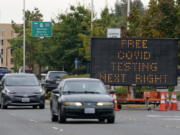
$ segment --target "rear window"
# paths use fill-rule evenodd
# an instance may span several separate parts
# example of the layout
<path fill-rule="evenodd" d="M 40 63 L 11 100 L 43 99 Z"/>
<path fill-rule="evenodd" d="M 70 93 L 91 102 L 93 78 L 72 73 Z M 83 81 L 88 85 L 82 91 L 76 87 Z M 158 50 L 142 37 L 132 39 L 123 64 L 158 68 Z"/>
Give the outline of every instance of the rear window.
<path fill-rule="evenodd" d="M 7 74 L 8 70 L 6 67 L 5 67 L 0 67 L 0 72 L 6 72 Z"/>
<path fill-rule="evenodd" d="M 60 79 L 64 77 L 64 76 L 68 74 L 65 72 L 50 72 L 49 74 L 49 78 L 60 78 Z"/>

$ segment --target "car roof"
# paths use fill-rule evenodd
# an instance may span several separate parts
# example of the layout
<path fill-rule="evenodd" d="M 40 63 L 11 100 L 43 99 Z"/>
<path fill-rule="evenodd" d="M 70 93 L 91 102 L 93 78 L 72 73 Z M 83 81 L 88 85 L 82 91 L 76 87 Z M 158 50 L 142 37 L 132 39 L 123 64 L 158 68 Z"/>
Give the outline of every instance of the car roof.
<path fill-rule="evenodd" d="M 5 76 L 35 76 L 35 74 L 27 73 L 7 73 L 9 74 L 5 74 Z"/>
<path fill-rule="evenodd" d="M 66 74 L 66 71 L 48 71 L 48 73 L 53 72 L 65 72 Z"/>
<path fill-rule="evenodd" d="M 64 81 L 101 81 L 99 79 L 91 78 L 68 78 L 64 79 Z"/>

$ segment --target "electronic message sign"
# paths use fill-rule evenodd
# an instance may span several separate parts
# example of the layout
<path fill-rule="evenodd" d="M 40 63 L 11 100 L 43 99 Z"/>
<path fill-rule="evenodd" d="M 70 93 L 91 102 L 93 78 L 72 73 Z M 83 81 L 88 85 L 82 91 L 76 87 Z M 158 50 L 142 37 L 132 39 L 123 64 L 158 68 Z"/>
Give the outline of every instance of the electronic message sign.
<path fill-rule="evenodd" d="M 177 61 L 178 39 L 145 39 L 135 38 L 131 39 L 111 38 L 92 38 L 91 43 L 91 77 L 101 79 L 105 84 L 114 85 L 125 85 L 129 86 L 129 85 L 152 86 L 171 86 L 177 84 Z"/>

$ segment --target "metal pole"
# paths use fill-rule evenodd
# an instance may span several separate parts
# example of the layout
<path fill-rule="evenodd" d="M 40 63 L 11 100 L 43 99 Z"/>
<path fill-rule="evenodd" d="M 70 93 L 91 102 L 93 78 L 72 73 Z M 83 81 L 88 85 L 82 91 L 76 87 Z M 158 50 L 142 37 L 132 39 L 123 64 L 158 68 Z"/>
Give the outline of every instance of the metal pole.
<path fill-rule="evenodd" d="M 0 29 L 1 36 L 0 41 L 0 67 L 2 64 L 1 63 L 1 59 L 2 55 L 1 52 L 2 46 L 3 34 L 3 30 Z"/>
<path fill-rule="evenodd" d="M 130 13 L 130 0 L 128 0 L 127 7 L 127 17 L 129 17 Z M 127 20 L 127 29 L 129 29 L 129 22 Z"/>
<path fill-rule="evenodd" d="M 93 22 L 94 14 L 93 16 L 94 12 L 94 0 L 91 0 L 91 32 L 93 36 Z"/>
<path fill-rule="evenodd" d="M 25 14 L 25 0 L 23 0 L 23 72 L 25 73 L 26 60 L 25 56 L 27 56 L 25 54 L 26 50 L 26 46 L 25 42 L 26 38 L 25 33 L 26 35 L 25 30 L 26 30 L 25 27 L 25 23 L 26 19 Z"/>
<path fill-rule="evenodd" d="M 106 0 L 106 8 L 108 8 L 108 0 Z"/>

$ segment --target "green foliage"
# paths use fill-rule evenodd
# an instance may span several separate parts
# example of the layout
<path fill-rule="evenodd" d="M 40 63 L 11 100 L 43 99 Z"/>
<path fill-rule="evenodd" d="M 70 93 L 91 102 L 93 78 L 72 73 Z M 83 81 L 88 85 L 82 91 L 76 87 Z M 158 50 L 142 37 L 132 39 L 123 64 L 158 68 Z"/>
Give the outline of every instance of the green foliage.
<path fill-rule="evenodd" d="M 140 14 L 140 9 L 137 8 L 136 5 L 133 5 L 131 9 L 131 11 L 130 15 L 128 19 L 129 23 L 129 27 L 128 36 L 131 37 L 135 37 L 133 38 L 137 37 L 141 37 L 141 18 L 142 18 Z"/>
<path fill-rule="evenodd" d="M 128 91 L 128 87 L 126 86 L 122 86 L 124 87 L 117 88 L 115 89 L 116 93 L 127 93 Z"/>
<path fill-rule="evenodd" d="M 66 78 L 89 78 L 91 76 L 88 74 L 82 74 L 76 75 L 78 74 L 74 75 L 68 75 L 63 77 Z"/>
<path fill-rule="evenodd" d="M 177 92 L 177 100 L 180 101 L 180 92 Z"/>
<path fill-rule="evenodd" d="M 74 66 L 74 62 L 75 58 L 78 58 L 82 63 L 90 59 L 89 54 L 89 47 L 88 38 L 90 34 L 90 11 L 81 6 L 76 7 L 72 6 L 70 8 L 70 13 L 66 14 L 62 14 L 58 16 L 58 23 L 54 24 L 54 28 L 53 31 L 54 35 L 51 39 L 52 44 L 53 42 L 53 47 L 51 47 L 51 54 L 50 58 L 51 62 L 50 62 L 52 67 L 56 69 L 60 69 L 64 68 L 65 70 L 69 72 L 73 70 Z"/>
<path fill-rule="evenodd" d="M 129 18 L 127 18 L 127 0 L 122 0 L 114 5 L 115 9 L 110 11 L 107 7 L 102 10 L 100 18 L 95 18 L 92 23 L 93 23 L 93 30 L 91 30 L 91 11 L 80 5 L 70 7 L 70 11 L 66 13 L 57 15 L 56 21 L 52 19 L 53 25 L 53 37 L 49 38 L 39 39 L 40 38 L 31 37 L 31 21 L 43 21 L 43 16 L 37 8 L 32 11 L 26 11 L 26 60 L 27 66 L 33 67 L 37 64 L 42 69 L 46 67 L 51 70 L 65 70 L 71 73 L 77 73 L 75 72 L 83 73 L 87 71 L 87 65 L 90 61 L 90 41 L 91 37 L 106 37 L 107 28 L 121 28 L 122 33 L 121 37 L 131 37 L 154 38 L 180 38 L 180 1 L 170 0 L 150 0 L 149 5 L 147 9 L 144 8 L 141 0 L 134 0 L 131 4 L 131 12 Z M 22 25 L 18 25 L 12 21 L 12 26 L 16 33 L 18 33 L 18 37 L 14 39 L 10 40 L 11 46 L 13 50 L 13 54 L 15 67 L 17 70 L 22 64 L 22 33 L 23 35 Z M 78 71 L 74 71 L 74 61 L 76 57 L 80 62 Z M 127 20 L 129 23 L 129 29 L 127 29 Z M 148 88 L 140 88 L 145 90 Z"/>
<path fill-rule="evenodd" d="M 35 38 L 31 37 L 31 21 L 41 21 L 43 16 L 37 8 L 35 8 L 32 12 L 27 10 L 25 13 L 26 19 L 26 65 L 33 68 L 35 64 L 41 64 L 38 62 L 44 58 L 40 57 L 39 56 L 39 51 L 41 43 L 41 41 L 37 38 Z M 12 26 L 15 31 L 16 32 L 18 33 L 18 37 L 11 40 L 10 40 L 12 51 L 13 49 L 13 55 L 14 59 L 15 69 L 17 70 L 22 66 L 23 56 L 23 52 L 22 48 L 23 44 L 22 38 L 23 34 L 23 31 L 21 26 L 16 24 L 12 21 Z"/>

